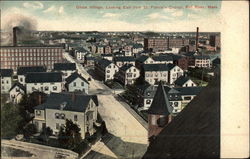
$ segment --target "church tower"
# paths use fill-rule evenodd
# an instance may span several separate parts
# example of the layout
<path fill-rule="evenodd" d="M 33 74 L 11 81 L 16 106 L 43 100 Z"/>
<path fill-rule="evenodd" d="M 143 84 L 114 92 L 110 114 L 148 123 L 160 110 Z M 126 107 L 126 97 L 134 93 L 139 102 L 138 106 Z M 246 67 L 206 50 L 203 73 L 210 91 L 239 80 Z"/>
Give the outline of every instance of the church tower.
<path fill-rule="evenodd" d="M 148 135 L 149 141 L 150 141 L 161 132 L 164 127 L 172 120 L 172 115 L 173 107 L 171 106 L 170 105 L 168 98 L 163 86 L 162 81 L 160 81 L 155 95 L 153 99 L 153 101 L 149 109 L 148 110 L 148 125 L 149 123 L 148 131 Z"/>

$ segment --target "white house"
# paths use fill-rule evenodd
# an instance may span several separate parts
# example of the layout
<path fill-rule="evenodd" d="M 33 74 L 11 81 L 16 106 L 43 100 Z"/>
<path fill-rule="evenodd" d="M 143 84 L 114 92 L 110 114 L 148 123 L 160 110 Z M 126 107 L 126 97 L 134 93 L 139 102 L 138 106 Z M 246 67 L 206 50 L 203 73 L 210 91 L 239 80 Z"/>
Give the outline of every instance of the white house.
<path fill-rule="evenodd" d="M 140 72 L 138 68 L 137 68 L 131 64 L 127 64 L 125 65 L 124 65 L 121 67 L 116 75 L 117 80 L 118 80 L 125 85 L 130 85 L 134 83 L 136 79 L 140 76 Z"/>
<path fill-rule="evenodd" d="M 168 77 L 168 83 L 172 85 L 178 78 L 184 74 L 184 72 L 179 66 L 172 64 L 167 64 L 168 68 L 169 68 Z"/>
<path fill-rule="evenodd" d="M 113 80 L 114 78 L 115 73 L 117 73 L 119 69 L 115 64 L 110 61 L 105 59 L 100 59 L 102 60 L 98 60 L 95 64 L 95 70 L 98 75 L 105 81 L 109 80 Z"/>
<path fill-rule="evenodd" d="M 27 84 L 25 82 L 25 75 L 30 72 L 30 73 L 33 72 L 46 72 L 46 68 L 43 66 L 32 66 L 30 67 L 18 67 L 17 71 L 18 81 L 18 82 L 23 85 Z"/>
<path fill-rule="evenodd" d="M 80 60 L 78 61 L 84 62 L 85 56 L 88 52 L 88 51 L 83 48 L 77 48 L 74 53 L 77 60 Z"/>
<path fill-rule="evenodd" d="M 1 90 L 1 94 L 8 94 L 10 89 L 12 85 L 12 80 L 13 70 L 11 69 L 0 69 L 0 77 L 1 81 L 0 79 L 1 88 L 0 86 Z"/>
<path fill-rule="evenodd" d="M 135 58 L 132 56 L 117 56 L 119 57 L 114 57 L 114 62 L 119 68 L 126 64 L 133 64 L 131 65 L 135 66 Z"/>
<path fill-rule="evenodd" d="M 49 94 L 52 92 L 61 92 L 62 90 L 62 73 L 60 72 L 39 72 L 37 73 L 28 73 L 26 76 L 26 81 L 25 79 L 26 85 L 26 92 L 27 94 L 31 93 L 35 91 L 39 91 Z"/>
<path fill-rule="evenodd" d="M 155 56 L 151 58 L 154 60 L 154 63 L 158 63 L 159 65 L 159 63 L 164 64 L 173 63 L 173 59 L 172 56 L 164 55 L 158 55 L 160 56 Z"/>
<path fill-rule="evenodd" d="M 39 105 L 34 108 L 35 112 L 35 117 L 32 122 L 34 123 L 40 132 L 43 128 L 48 127 L 52 129 L 54 135 L 58 135 L 60 128 L 65 126 L 66 119 L 70 120 L 79 126 L 81 135 L 84 140 L 87 131 L 91 136 L 95 132 L 94 125 L 97 121 L 98 103 L 97 96 L 92 96 L 80 94 L 70 93 L 52 93 L 43 104 Z"/>
<path fill-rule="evenodd" d="M 177 87 L 196 87 L 197 85 L 189 78 L 185 76 L 183 76 L 179 77 L 174 83 L 176 88 Z"/>
<path fill-rule="evenodd" d="M 62 72 L 63 74 L 62 79 L 63 77 L 63 81 L 73 73 L 76 71 L 76 64 L 74 63 L 54 63 L 54 71 L 57 72 Z"/>
<path fill-rule="evenodd" d="M 201 56 L 203 55 L 196 55 L 198 56 L 194 56 L 194 61 L 195 67 L 199 67 L 210 68 L 212 65 L 210 57 L 205 55 Z"/>
<path fill-rule="evenodd" d="M 143 49 L 144 49 L 142 44 L 134 44 L 132 49 L 132 53 L 135 54 L 136 54 L 143 51 Z"/>
<path fill-rule="evenodd" d="M 158 84 L 159 81 L 162 81 L 166 83 L 168 82 L 168 75 L 169 67 L 165 64 L 147 64 L 143 65 L 144 76 L 145 80 L 146 81 L 150 84 L 152 85 L 157 84 Z"/>
<path fill-rule="evenodd" d="M 18 82 L 16 83 L 10 88 L 9 93 L 10 101 L 12 101 L 12 102 L 17 104 L 18 103 L 19 103 L 23 96 L 26 92 L 26 90 L 25 86 L 24 86 L 20 83 Z"/>
<path fill-rule="evenodd" d="M 72 92 L 79 91 L 84 92 L 88 94 L 89 88 L 89 82 L 83 77 L 76 72 L 72 74 L 67 78 L 66 79 L 66 84 L 65 84 L 68 91 L 68 92 Z"/>

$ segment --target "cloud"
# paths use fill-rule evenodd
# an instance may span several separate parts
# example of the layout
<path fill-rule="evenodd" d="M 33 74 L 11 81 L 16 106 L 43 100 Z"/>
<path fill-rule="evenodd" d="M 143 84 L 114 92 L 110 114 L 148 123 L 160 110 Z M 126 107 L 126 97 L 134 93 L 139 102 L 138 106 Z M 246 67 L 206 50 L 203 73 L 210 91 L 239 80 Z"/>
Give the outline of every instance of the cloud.
<path fill-rule="evenodd" d="M 177 10 L 178 9 L 172 8 L 166 8 L 162 10 L 167 13 L 171 13 Z"/>
<path fill-rule="evenodd" d="M 171 14 L 172 16 L 177 17 L 183 16 L 184 12 L 183 14 L 183 10 L 178 10 L 180 11 L 176 11 Z"/>
<path fill-rule="evenodd" d="M 110 13 L 106 13 L 102 16 L 108 18 L 109 18 L 113 17 L 112 18 L 116 17 L 120 17 L 121 15 L 120 14 Z"/>
<path fill-rule="evenodd" d="M 44 7 L 43 3 L 36 1 L 34 2 L 24 2 L 23 5 L 24 7 L 30 9 L 30 8 L 33 9 L 42 9 Z"/>
<path fill-rule="evenodd" d="M 146 16 L 150 19 L 170 19 L 170 17 L 168 17 L 159 13 L 152 13 Z"/>
<path fill-rule="evenodd" d="M 190 19 L 195 19 L 202 18 L 200 16 L 196 14 L 191 14 L 191 13 L 186 16 Z"/>
<path fill-rule="evenodd" d="M 64 7 L 62 6 L 60 6 L 58 12 L 59 14 L 63 14 L 64 12 Z"/>
<path fill-rule="evenodd" d="M 52 6 L 43 11 L 45 13 L 47 13 L 55 11 L 56 7 L 55 9 L 55 6 Z"/>

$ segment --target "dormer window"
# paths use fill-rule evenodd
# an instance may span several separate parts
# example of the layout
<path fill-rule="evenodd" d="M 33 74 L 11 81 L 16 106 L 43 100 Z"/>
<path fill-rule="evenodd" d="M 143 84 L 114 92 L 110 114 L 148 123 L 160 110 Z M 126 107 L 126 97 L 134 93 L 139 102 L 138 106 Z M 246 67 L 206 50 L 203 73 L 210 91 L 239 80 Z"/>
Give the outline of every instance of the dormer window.
<path fill-rule="evenodd" d="M 60 115 L 61 119 L 65 119 L 65 114 L 63 113 L 61 114 Z"/>
<path fill-rule="evenodd" d="M 60 114 L 59 113 L 55 113 L 55 118 L 58 119 L 60 118 Z"/>
<path fill-rule="evenodd" d="M 41 115 L 41 111 L 40 110 L 36 110 L 36 116 L 40 116 Z"/>

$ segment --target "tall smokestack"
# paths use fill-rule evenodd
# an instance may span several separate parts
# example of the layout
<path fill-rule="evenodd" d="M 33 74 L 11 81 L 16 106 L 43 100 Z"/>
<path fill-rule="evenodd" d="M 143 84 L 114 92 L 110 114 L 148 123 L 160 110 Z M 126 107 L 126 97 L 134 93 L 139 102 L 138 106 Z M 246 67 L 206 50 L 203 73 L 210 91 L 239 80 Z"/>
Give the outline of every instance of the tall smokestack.
<path fill-rule="evenodd" d="M 196 50 L 198 53 L 198 48 L 199 34 L 199 27 L 197 27 L 196 36 Z"/>
<path fill-rule="evenodd" d="M 15 27 L 13 29 L 13 46 L 17 46 L 17 29 L 19 28 Z"/>

